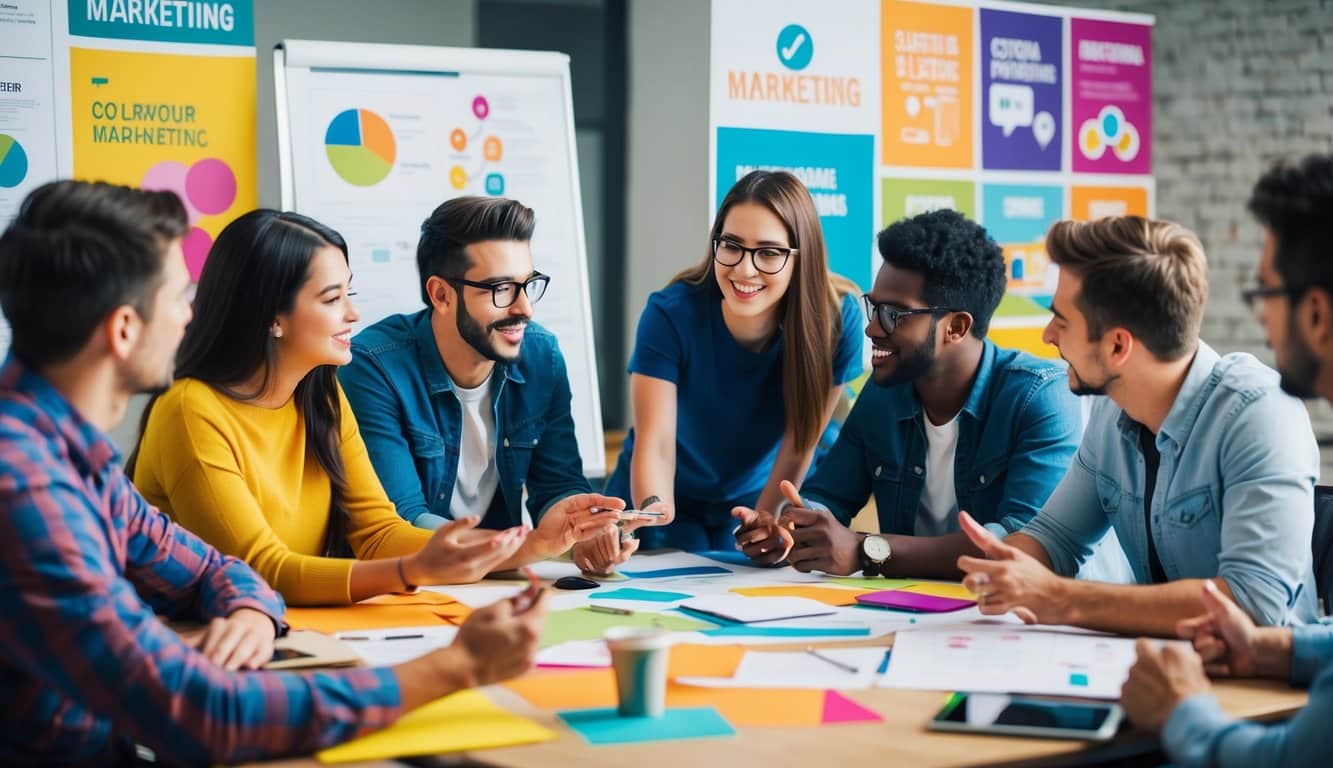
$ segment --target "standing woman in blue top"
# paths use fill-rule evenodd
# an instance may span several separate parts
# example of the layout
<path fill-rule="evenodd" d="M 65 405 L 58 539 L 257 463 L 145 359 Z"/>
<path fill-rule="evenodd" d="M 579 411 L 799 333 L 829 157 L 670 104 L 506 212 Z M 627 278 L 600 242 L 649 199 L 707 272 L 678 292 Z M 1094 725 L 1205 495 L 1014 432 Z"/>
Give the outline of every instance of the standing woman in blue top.
<path fill-rule="evenodd" d="M 800 486 L 846 382 L 861 374 L 863 323 L 854 284 L 829 272 L 820 221 L 809 192 L 797 178 L 786 172 L 755 171 L 740 179 L 725 196 L 712 227 L 707 258 L 650 296 L 639 322 L 630 367 L 634 423 L 605 492 L 641 509 L 662 511 L 673 521 L 667 526 L 640 529 L 640 543 L 607 536 L 574 547 L 575 562 L 589 571 L 605 571 L 626 560 L 636 548 L 674 547 L 688 551 L 734 549 L 732 507 L 754 505 L 774 511 L 782 499 L 778 483 L 787 479 Z"/>

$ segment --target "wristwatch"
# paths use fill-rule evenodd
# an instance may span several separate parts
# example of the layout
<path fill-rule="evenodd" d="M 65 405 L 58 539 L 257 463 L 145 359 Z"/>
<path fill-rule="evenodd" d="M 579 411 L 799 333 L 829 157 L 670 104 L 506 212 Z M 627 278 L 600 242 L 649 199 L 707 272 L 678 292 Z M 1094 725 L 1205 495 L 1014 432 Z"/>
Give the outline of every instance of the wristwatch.
<path fill-rule="evenodd" d="M 863 575 L 867 577 L 883 576 L 882 567 L 891 557 L 892 553 L 889 541 L 884 535 L 866 534 L 861 541 L 858 553 Z"/>

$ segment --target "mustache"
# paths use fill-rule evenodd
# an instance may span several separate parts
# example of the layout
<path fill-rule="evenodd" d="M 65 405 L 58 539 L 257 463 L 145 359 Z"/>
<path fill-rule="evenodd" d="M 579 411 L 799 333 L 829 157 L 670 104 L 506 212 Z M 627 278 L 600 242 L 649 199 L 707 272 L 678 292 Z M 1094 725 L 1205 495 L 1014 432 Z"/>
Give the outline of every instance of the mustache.
<path fill-rule="evenodd" d="M 487 331 L 496 330 L 504 330 L 515 327 L 526 325 L 530 319 L 528 316 L 517 316 L 493 322 L 487 326 Z"/>

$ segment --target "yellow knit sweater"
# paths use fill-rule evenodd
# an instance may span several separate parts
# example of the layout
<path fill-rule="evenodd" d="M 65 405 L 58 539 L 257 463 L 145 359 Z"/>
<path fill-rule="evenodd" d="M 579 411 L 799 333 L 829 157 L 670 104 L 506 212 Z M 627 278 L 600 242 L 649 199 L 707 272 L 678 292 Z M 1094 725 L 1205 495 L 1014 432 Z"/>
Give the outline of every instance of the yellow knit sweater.
<path fill-rule="evenodd" d="M 222 552 L 245 560 L 293 605 L 350 603 L 350 576 L 354 560 L 319 556 L 330 519 L 331 481 L 311 451 L 307 451 L 305 423 L 294 401 L 274 410 L 232 399 L 196 379 L 179 380 L 156 401 L 145 431 L 133 480 L 146 499 Z M 348 488 L 343 504 L 348 513 L 348 543 L 358 559 L 375 559 L 416 553 L 429 538 L 432 532 L 415 528 L 397 515 L 374 471 L 351 410 L 340 388 L 338 393 L 342 411 L 341 450 Z"/>

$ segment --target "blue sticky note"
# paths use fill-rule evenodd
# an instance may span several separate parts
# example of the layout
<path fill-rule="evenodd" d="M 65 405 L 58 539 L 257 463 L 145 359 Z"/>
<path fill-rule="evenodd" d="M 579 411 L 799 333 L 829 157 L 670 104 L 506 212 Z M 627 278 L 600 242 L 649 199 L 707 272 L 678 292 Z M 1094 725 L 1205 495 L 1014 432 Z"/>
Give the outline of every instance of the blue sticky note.
<path fill-rule="evenodd" d="M 726 574 L 731 572 L 730 570 L 719 566 L 693 566 L 689 567 L 682 567 L 643 571 L 630 571 L 622 570 L 620 573 L 631 578 L 637 578 L 641 579 L 701 575 Z"/>
<path fill-rule="evenodd" d="M 590 744 L 600 745 L 727 736 L 735 735 L 735 729 L 712 707 L 667 709 L 662 717 L 620 717 L 615 708 L 569 710 L 556 713 L 562 720 Z"/>
<path fill-rule="evenodd" d="M 692 553 L 709 559 L 732 565 L 755 568 L 766 568 L 771 567 L 757 563 L 749 558 L 742 552 L 738 550 L 710 550 Z"/>
<path fill-rule="evenodd" d="M 1071 673 L 1069 680 L 1070 685 L 1084 687 L 1088 686 L 1089 682 L 1087 674 L 1083 673 Z"/>
<path fill-rule="evenodd" d="M 748 636 L 804 638 L 809 637 L 843 637 L 870 636 L 870 628 L 832 627 L 825 628 L 785 627 L 773 627 L 739 624 L 723 625 L 713 630 L 703 630 L 702 634 L 717 637 L 743 637 Z"/>
<path fill-rule="evenodd" d="M 666 603 L 690 598 L 694 596 L 684 593 L 630 588 L 626 587 L 606 592 L 601 592 L 591 595 L 591 599 L 607 599 L 658 602 Z"/>

